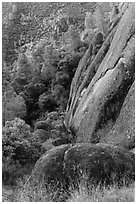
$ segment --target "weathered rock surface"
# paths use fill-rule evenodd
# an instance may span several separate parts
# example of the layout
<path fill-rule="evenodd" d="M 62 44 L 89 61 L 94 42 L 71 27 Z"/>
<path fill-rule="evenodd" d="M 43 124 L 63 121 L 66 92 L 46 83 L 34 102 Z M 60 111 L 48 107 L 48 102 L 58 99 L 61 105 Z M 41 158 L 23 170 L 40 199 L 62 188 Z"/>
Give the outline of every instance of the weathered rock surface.
<path fill-rule="evenodd" d="M 96 55 L 92 57 L 92 51 L 88 50 L 85 54 L 78 67 L 73 80 L 71 89 L 69 102 L 67 108 L 66 120 L 65 121 L 67 127 L 71 129 L 72 132 L 75 136 L 75 141 L 80 142 L 89 142 L 96 143 L 100 141 L 100 139 L 109 133 L 116 121 L 119 115 L 122 105 L 129 90 L 134 80 L 135 66 L 135 7 L 134 3 L 130 3 L 127 7 L 125 12 L 120 19 L 120 17 L 106 38 L 102 46 Z M 85 58 L 88 62 L 88 64 L 85 64 Z"/>
<path fill-rule="evenodd" d="M 70 146 L 71 145 L 64 145 L 56 147 L 55 147 L 48 151 L 36 162 L 32 175 L 29 181 L 35 186 L 35 185 L 39 185 L 40 182 L 44 182 L 47 187 L 49 184 L 54 186 L 55 187 L 59 187 L 64 186 L 67 184 L 67 180 L 63 169 L 63 165 L 64 155 L 67 149 L 68 150 Z"/>
<path fill-rule="evenodd" d="M 53 188 L 60 189 L 60 191 L 64 190 L 69 191 L 69 187 L 72 185 L 76 188 L 81 179 L 81 177 L 89 182 L 94 185 L 100 183 L 104 184 L 108 184 L 112 183 L 116 181 L 121 184 L 123 180 L 128 183 L 134 180 L 135 174 L 134 157 L 134 153 L 123 148 L 112 145 L 102 144 L 101 143 L 96 145 L 87 143 L 79 143 L 72 145 L 63 145 L 55 147 L 50 150 L 38 160 L 33 171 L 31 176 L 29 180 L 34 187 L 42 182 L 47 187 L 49 186 Z"/>
<path fill-rule="evenodd" d="M 122 146 L 126 148 L 131 149 L 135 147 L 135 82 L 134 82 L 130 89 L 122 106 L 120 113 L 116 122 L 109 134 L 105 135 L 103 139 L 103 136 L 100 141 L 101 142 L 116 144 L 122 145 Z"/>
<path fill-rule="evenodd" d="M 103 183 L 109 184 L 115 182 L 115 181 L 121 183 L 124 177 L 126 181 L 130 180 L 134 180 L 134 154 L 129 151 L 125 150 L 124 148 L 120 148 L 116 146 L 103 144 L 98 144 L 98 145 L 83 143 L 85 144 L 79 143 L 70 148 L 65 152 L 64 163 L 65 168 L 64 169 L 66 172 L 69 179 L 70 177 L 70 182 L 77 183 L 75 182 L 79 181 L 79 177 L 83 177 L 84 174 L 86 179 L 87 176 L 87 184 L 90 180 L 92 185 L 95 181 L 95 184 L 98 184 L 99 182 L 105 184 Z"/>

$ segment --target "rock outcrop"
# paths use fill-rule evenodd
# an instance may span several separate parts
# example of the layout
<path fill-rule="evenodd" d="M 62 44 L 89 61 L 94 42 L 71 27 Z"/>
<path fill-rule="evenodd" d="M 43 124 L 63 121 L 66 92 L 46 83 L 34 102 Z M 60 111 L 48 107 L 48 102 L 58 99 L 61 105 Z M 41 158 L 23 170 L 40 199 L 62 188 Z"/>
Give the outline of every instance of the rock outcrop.
<path fill-rule="evenodd" d="M 63 200 L 65 200 L 66 192 L 69 197 L 69 191 L 70 187 L 78 188 L 79 184 L 82 180 L 84 178 L 87 183 L 91 184 L 90 186 L 101 184 L 112 184 L 113 182 L 117 182 L 121 185 L 123 181 L 127 184 L 131 182 L 135 179 L 134 153 L 123 148 L 118 147 L 113 145 L 101 144 L 101 143 L 96 145 L 87 143 L 78 143 L 74 145 L 63 145 L 55 147 L 50 150 L 37 161 L 29 181 L 34 188 L 41 183 L 45 185 L 45 187 L 51 192 L 54 188 L 54 194 L 56 190 L 56 197 L 54 197 L 54 201 L 58 201 L 60 197 L 62 192 L 65 197 L 62 197 Z"/>
<path fill-rule="evenodd" d="M 65 122 L 67 128 L 71 130 L 74 136 L 74 142 L 86 142 L 97 143 L 101 141 L 102 137 L 109 134 L 117 119 L 120 113 L 123 104 L 127 94 L 134 81 L 135 77 L 135 7 L 134 3 L 128 3 L 125 10 L 124 14 L 121 12 L 116 20 L 111 27 L 101 47 L 97 53 L 93 54 L 93 50 L 92 41 L 87 51 L 81 60 L 74 76 L 71 87 Z M 113 136 L 114 139 L 114 133 Z"/>
<path fill-rule="evenodd" d="M 115 124 L 111 130 L 110 133 L 101 138 L 100 142 L 109 143 L 111 143 L 117 145 L 121 145 L 126 148 L 129 149 L 133 149 L 135 146 L 135 84 L 134 82 L 130 89 L 123 104 L 119 115 L 117 119 Z"/>

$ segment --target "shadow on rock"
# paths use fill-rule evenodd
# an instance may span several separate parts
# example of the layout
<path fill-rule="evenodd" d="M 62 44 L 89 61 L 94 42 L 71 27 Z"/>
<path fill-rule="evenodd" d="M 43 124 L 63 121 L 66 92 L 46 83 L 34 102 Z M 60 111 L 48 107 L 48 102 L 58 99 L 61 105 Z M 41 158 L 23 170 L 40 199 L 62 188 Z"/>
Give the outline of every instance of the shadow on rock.
<path fill-rule="evenodd" d="M 44 182 L 45 186 L 50 189 L 49 191 L 51 194 L 52 189 L 56 189 L 56 195 L 54 197 L 54 201 L 64 201 L 69 195 L 69 189 L 72 187 L 76 189 L 81 181 L 81 177 L 82 179 L 84 175 L 85 182 L 90 183 L 92 187 L 100 184 L 104 185 L 109 185 L 114 183 L 118 183 L 121 187 L 123 181 L 125 182 L 124 185 L 134 181 L 135 177 L 135 168 L 134 164 L 135 162 L 134 153 L 131 152 L 123 148 L 117 146 L 105 144 L 102 143 L 95 145 L 96 144 L 78 143 L 73 145 L 69 144 L 54 147 L 50 150 L 38 160 L 33 171 L 31 176 L 29 180 L 34 186 L 38 185 L 40 182 Z M 53 190 L 53 195 L 55 192 L 55 190 Z"/>

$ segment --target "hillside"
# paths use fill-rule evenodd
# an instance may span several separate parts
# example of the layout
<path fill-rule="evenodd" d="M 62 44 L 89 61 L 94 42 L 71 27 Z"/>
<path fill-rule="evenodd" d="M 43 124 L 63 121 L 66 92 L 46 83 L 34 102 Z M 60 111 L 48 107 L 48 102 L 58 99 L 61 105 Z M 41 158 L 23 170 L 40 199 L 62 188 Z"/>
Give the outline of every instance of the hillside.
<path fill-rule="evenodd" d="M 134 200 L 135 160 L 134 150 L 135 146 L 135 26 L 135 3 L 87 2 L 2 2 L 2 9 L 2 101 L 2 154 L 3 164 L 2 168 L 3 188 L 3 201 L 18 202 L 26 202 L 77 201 L 125 201 L 129 202 Z"/>

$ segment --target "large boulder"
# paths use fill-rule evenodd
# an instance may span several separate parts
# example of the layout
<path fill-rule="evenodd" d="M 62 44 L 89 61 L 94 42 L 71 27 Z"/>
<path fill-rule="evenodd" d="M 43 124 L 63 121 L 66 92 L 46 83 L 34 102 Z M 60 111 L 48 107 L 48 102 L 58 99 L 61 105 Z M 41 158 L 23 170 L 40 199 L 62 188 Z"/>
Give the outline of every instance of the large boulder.
<path fill-rule="evenodd" d="M 66 151 L 64 161 L 65 170 L 67 174 L 68 177 L 73 184 L 76 184 L 81 178 L 84 175 L 87 180 L 87 184 L 89 182 L 92 184 L 99 184 L 97 183 L 108 184 L 118 182 L 120 185 L 124 181 L 128 182 L 134 180 L 135 167 L 134 166 L 135 161 L 134 160 L 134 154 L 129 151 L 128 151 L 123 148 L 117 146 L 104 144 L 99 144 L 97 145 L 84 143 L 84 144 L 80 143 L 71 147 Z"/>
<path fill-rule="evenodd" d="M 56 187 L 62 187 L 62 184 L 64 187 L 67 183 L 66 175 L 65 174 L 63 168 L 64 155 L 67 150 L 69 149 L 70 145 L 60 145 L 62 146 L 54 147 L 45 153 L 36 163 L 31 176 L 29 180 L 29 182 L 33 183 L 33 186 L 39 185 L 40 182 L 44 182 L 46 186 L 50 185 Z"/>
<path fill-rule="evenodd" d="M 101 138 L 100 142 L 111 143 L 116 145 L 119 144 L 126 148 L 131 149 L 135 147 L 135 82 L 134 82 L 130 89 L 122 106 L 120 113 L 116 122 L 109 134 L 108 134 Z"/>
<path fill-rule="evenodd" d="M 130 3 L 119 21 L 110 32 L 106 38 L 100 49 L 94 58 L 92 59 L 93 56 L 86 52 L 77 69 L 71 86 L 70 97 L 67 108 L 65 123 L 67 127 L 71 130 L 75 137 L 76 142 L 90 142 L 95 143 L 99 142 L 102 137 L 110 132 L 118 117 L 123 103 L 128 92 L 134 80 L 135 68 L 135 7 L 134 3 Z M 86 57 L 88 59 L 85 64 Z"/>
<path fill-rule="evenodd" d="M 78 188 L 79 184 L 83 178 L 89 183 L 91 187 L 94 185 L 102 184 L 108 185 L 114 182 L 118 182 L 121 185 L 123 182 L 127 184 L 135 180 L 135 160 L 134 153 L 123 148 L 117 146 L 104 144 L 96 144 L 98 145 L 87 143 L 79 143 L 72 145 L 67 144 L 55 147 L 48 151 L 37 161 L 31 176 L 28 181 L 35 188 L 38 184 L 38 186 L 42 183 L 48 189 L 50 193 L 56 194 L 53 201 L 57 201 L 60 199 L 65 200 L 66 196 L 66 191 L 69 197 L 69 191 L 70 187 Z M 63 191 L 64 197 L 60 197 Z"/>

